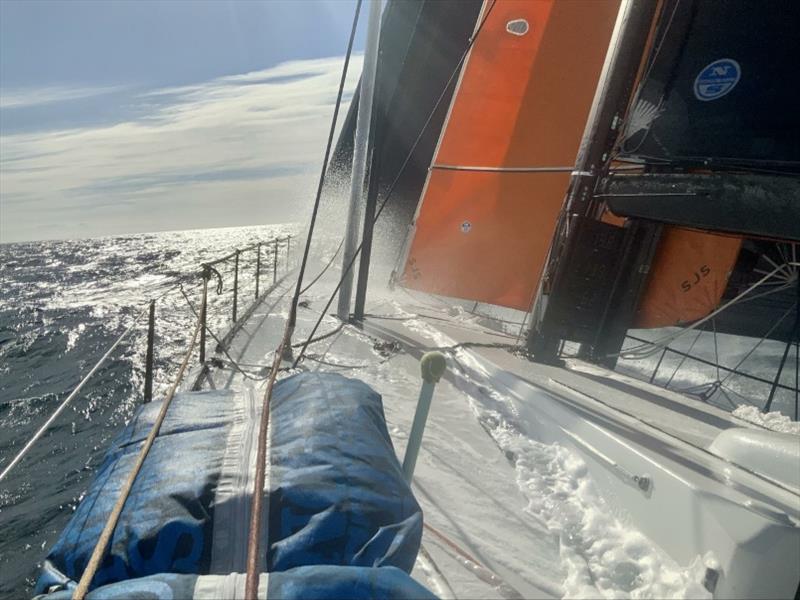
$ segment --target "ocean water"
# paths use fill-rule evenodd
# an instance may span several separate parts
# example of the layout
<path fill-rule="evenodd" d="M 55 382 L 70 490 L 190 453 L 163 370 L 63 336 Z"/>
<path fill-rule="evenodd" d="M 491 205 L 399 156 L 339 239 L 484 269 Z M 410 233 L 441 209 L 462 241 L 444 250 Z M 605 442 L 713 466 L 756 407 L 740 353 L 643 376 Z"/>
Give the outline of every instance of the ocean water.
<path fill-rule="evenodd" d="M 157 298 L 156 327 L 154 394 L 165 391 L 183 355 L 195 321 L 178 284 L 197 305 L 200 264 L 253 243 L 298 233 L 299 226 L 287 225 L 156 233 L 80 240 L 35 242 L 0 245 L 0 470 L 5 466 L 128 325 L 150 298 Z M 41 561 L 73 513 L 104 454 L 108 442 L 143 400 L 146 313 L 134 330 L 16 469 L 0 485 L 0 598 L 29 597 Z M 213 289 L 209 295 L 208 318 L 213 330 L 223 333 L 229 324 L 233 276 L 233 260 L 218 266 L 223 283 L 220 295 Z M 255 251 L 240 256 L 240 311 L 244 310 L 255 295 Z M 271 248 L 262 248 L 262 291 L 272 280 Z"/>

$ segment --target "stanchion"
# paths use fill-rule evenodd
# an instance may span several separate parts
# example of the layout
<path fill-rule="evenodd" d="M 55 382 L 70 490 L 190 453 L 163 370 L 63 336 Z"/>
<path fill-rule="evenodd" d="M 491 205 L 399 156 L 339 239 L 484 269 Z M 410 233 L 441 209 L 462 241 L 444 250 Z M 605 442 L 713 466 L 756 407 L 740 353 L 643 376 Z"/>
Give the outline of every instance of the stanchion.
<path fill-rule="evenodd" d="M 274 239 L 273 256 L 273 284 L 277 283 L 277 276 L 278 254 L 278 239 Z"/>
<path fill-rule="evenodd" d="M 232 318 L 233 323 L 237 321 L 238 295 L 238 283 L 239 265 L 239 261 L 240 251 L 237 249 L 235 252 L 235 258 L 234 256 L 235 264 L 234 274 L 233 295 Z"/>
<path fill-rule="evenodd" d="M 261 266 L 261 243 L 257 243 L 257 259 L 256 264 L 255 287 L 255 298 L 258 299 L 259 295 L 260 268 Z"/>
<path fill-rule="evenodd" d="M 155 315 L 155 300 L 151 300 L 149 307 L 148 333 L 147 338 L 147 345 L 145 367 L 144 403 L 149 403 L 152 399 L 153 370 L 154 350 L 154 337 Z"/>
<path fill-rule="evenodd" d="M 435 386 L 446 370 L 446 360 L 443 354 L 436 351 L 426 353 L 422 358 L 420 364 L 423 382 L 409 438 L 403 463 L 403 470 L 406 480 L 411 483 L 426 423 Z"/>
<path fill-rule="evenodd" d="M 207 296 L 208 282 L 210 278 L 210 267 L 204 264 L 202 278 L 203 276 L 203 296 L 200 315 L 200 338 L 199 359 L 201 364 L 205 363 L 205 346 L 206 338 Z"/>

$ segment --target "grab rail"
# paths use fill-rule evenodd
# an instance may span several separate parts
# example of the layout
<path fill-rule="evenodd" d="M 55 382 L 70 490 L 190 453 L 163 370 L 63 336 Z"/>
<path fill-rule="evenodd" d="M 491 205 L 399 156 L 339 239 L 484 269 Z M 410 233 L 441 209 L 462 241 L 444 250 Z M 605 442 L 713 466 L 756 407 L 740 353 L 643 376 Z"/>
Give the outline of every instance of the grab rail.
<path fill-rule="evenodd" d="M 657 376 L 661 368 L 663 360 L 668 353 L 682 357 L 681 366 L 684 360 L 690 360 L 716 369 L 727 374 L 722 381 L 710 379 L 708 382 L 685 389 L 676 391 L 691 394 L 706 402 L 717 390 L 722 389 L 722 385 L 728 378 L 735 376 L 761 384 L 770 386 L 770 392 L 769 397 L 761 408 L 761 412 L 768 412 L 771 407 L 772 399 L 777 390 L 782 390 L 798 394 L 798 388 L 779 382 L 780 369 L 775 379 L 771 380 L 749 372 L 743 371 L 737 367 L 732 368 L 698 356 L 691 353 L 691 348 L 687 351 L 678 350 L 667 345 L 662 348 L 661 354 L 648 379 L 649 384 L 661 385 L 657 380 Z M 644 344 L 650 341 L 627 333 L 626 333 L 625 337 Z M 678 372 L 677 368 L 663 386 L 666 390 Z M 796 401 L 795 406 L 795 420 L 797 420 L 799 412 Z M 788 353 L 788 348 L 794 342 L 790 341 L 786 347 Z M 697 393 L 704 388 L 705 392 Z"/>
<path fill-rule="evenodd" d="M 259 298 L 261 271 L 262 266 L 261 253 L 262 246 L 272 246 L 272 254 L 273 286 L 277 281 L 278 265 L 281 245 L 286 242 L 285 269 L 289 270 L 291 259 L 290 253 L 291 243 L 291 235 L 284 238 L 278 238 L 265 242 L 259 242 L 232 252 L 220 258 L 202 264 L 201 276 L 204 280 L 203 299 L 202 307 L 207 307 L 208 282 L 211 278 L 214 266 L 233 259 L 234 263 L 232 313 L 232 322 L 237 323 L 238 317 L 239 283 L 240 257 L 244 252 L 256 251 L 255 285 L 255 299 L 256 303 Z M 200 362 L 205 363 L 206 345 L 207 311 L 203 308 L 201 312 Z"/>

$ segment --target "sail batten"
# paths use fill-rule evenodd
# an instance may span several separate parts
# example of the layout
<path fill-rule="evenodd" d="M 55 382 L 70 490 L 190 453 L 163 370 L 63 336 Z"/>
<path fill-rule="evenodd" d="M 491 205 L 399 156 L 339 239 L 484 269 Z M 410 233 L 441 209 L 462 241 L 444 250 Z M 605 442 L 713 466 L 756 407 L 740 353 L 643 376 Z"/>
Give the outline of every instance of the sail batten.
<path fill-rule="evenodd" d="M 576 167 L 572 166 L 554 166 L 550 167 L 546 166 L 516 167 L 496 167 L 488 166 L 466 165 L 435 164 L 430 167 L 431 169 L 450 170 L 475 171 L 490 172 L 506 172 L 510 173 L 523 172 L 565 172 L 572 173 Z"/>

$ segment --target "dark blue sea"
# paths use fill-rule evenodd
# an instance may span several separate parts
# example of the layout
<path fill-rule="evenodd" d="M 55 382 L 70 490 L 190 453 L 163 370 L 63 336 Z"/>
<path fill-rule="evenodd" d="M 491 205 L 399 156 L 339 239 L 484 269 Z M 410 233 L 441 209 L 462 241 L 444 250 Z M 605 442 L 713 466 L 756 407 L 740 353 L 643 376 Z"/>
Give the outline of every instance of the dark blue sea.
<path fill-rule="evenodd" d="M 0 245 L 0 467 L 1 471 L 135 317 L 150 298 L 160 297 L 157 303 L 154 395 L 167 389 L 182 357 L 194 324 L 194 318 L 178 286 L 180 282 L 196 306 L 199 302 L 199 264 L 247 245 L 297 232 L 294 225 L 269 226 L 146 234 L 66 241 L 46 241 Z M 0 598 L 30 597 L 39 566 L 80 501 L 112 437 L 123 426 L 143 399 L 147 315 L 27 456 L 0 485 Z M 233 261 L 219 266 L 224 288 L 219 296 L 214 288 L 208 301 L 211 327 L 222 333 L 230 323 Z M 247 305 L 255 290 L 255 252 L 242 254 L 240 265 L 240 307 Z M 272 268 L 270 251 L 262 248 L 262 286 L 271 282 Z"/>

